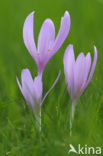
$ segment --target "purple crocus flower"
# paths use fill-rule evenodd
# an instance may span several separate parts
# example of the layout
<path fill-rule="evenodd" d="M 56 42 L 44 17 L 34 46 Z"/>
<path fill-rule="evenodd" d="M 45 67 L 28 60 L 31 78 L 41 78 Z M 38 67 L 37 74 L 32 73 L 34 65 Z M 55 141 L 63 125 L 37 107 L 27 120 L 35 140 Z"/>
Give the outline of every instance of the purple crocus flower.
<path fill-rule="evenodd" d="M 22 86 L 20 83 L 17 77 L 17 82 L 22 93 L 27 103 L 30 107 L 31 108 L 32 108 L 35 113 L 38 114 L 39 110 L 40 110 L 40 106 L 42 95 L 43 90 L 42 81 L 40 76 L 35 77 L 33 81 L 30 71 L 27 69 L 23 69 L 21 75 L 21 80 Z"/>
<path fill-rule="evenodd" d="M 70 17 L 68 12 L 66 11 L 64 15 L 65 16 L 61 18 L 61 23 L 59 31 L 57 36 L 55 40 L 55 28 L 53 23 L 51 19 L 46 19 L 43 24 L 40 31 L 38 39 L 38 44 L 36 49 L 36 47 L 33 32 L 33 24 L 34 12 L 30 13 L 27 17 L 24 24 L 23 31 L 23 37 L 25 45 L 31 55 L 35 61 L 37 65 L 38 70 L 38 74 L 42 75 L 44 68 L 47 63 L 51 57 L 55 54 L 62 44 L 66 38 L 69 32 L 70 26 Z"/>
<path fill-rule="evenodd" d="M 54 83 L 52 87 L 48 90 L 43 99 L 42 98 L 43 88 L 42 79 L 40 75 L 38 75 L 38 76 L 33 79 L 35 80 L 33 80 L 29 70 L 27 69 L 23 69 L 21 75 L 21 80 L 22 86 L 20 83 L 18 79 L 19 78 L 16 78 L 17 80 L 18 85 L 27 103 L 31 109 L 32 109 L 37 120 L 37 126 L 39 129 L 40 131 L 41 129 L 41 106 L 44 101 L 46 97 L 54 86 L 55 86 L 59 79 L 61 72 L 59 72 L 58 76 Z"/>
<path fill-rule="evenodd" d="M 69 45 L 66 50 L 64 55 L 63 64 L 64 62 L 64 67 L 65 79 L 68 91 L 72 101 L 72 117 L 71 117 L 73 121 L 74 113 L 74 111 L 76 103 L 78 99 L 86 88 L 90 81 L 93 75 L 95 68 L 97 60 L 97 50 L 95 46 L 94 47 L 94 58 L 92 66 L 91 65 L 91 56 L 89 52 L 85 57 L 83 53 L 80 53 L 75 62 L 74 50 L 73 52 L 73 46 L 71 45 Z"/>

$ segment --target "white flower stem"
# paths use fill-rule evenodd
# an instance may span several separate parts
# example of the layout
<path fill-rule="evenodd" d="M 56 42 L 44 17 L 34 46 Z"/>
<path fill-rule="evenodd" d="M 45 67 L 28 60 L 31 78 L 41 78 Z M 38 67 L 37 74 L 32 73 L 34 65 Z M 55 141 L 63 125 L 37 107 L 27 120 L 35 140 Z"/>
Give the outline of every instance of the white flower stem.
<path fill-rule="evenodd" d="M 36 127 L 39 132 L 41 132 L 41 107 L 39 113 L 35 115 L 36 121 Z"/>
<path fill-rule="evenodd" d="M 76 101 L 72 101 L 71 110 L 70 123 L 70 137 L 72 134 L 72 124 L 73 122 L 75 109 Z"/>

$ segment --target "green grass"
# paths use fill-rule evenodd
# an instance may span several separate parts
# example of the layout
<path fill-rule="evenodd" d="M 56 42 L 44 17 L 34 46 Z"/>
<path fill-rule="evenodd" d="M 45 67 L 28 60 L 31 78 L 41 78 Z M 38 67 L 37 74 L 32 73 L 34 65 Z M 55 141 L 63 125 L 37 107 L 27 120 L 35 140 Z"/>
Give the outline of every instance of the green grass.
<path fill-rule="evenodd" d="M 30 1 L 20 0 L 16 1 L 12 0 L 1 0 L 0 3 L 0 156 L 37 156 L 41 155 L 46 156 L 68 156 L 69 145 L 71 142 L 76 148 L 78 144 L 92 146 L 99 146 L 103 149 L 103 0 L 51 0 L 53 1 L 45 0 L 28 0 Z M 37 75 L 37 70 L 36 65 L 24 45 L 22 35 L 23 24 L 26 16 L 35 9 L 35 11 L 35 39 L 37 44 L 38 35 L 42 22 L 48 17 L 52 19 L 55 25 L 57 34 L 60 24 L 60 20 L 66 10 L 69 11 L 71 18 L 71 27 L 70 32 L 64 44 L 48 63 L 43 74 L 43 79 L 44 95 L 49 88 L 50 88 L 58 73 L 59 69 L 61 69 L 62 73 L 58 83 L 48 96 L 42 106 L 42 131 L 39 135 L 35 127 L 35 121 L 32 110 L 27 105 L 18 87 L 16 80 L 16 74 L 20 78 L 22 68 L 29 68 L 33 77 Z M 65 49 L 69 43 L 74 44 L 74 49 L 76 57 L 82 50 L 86 54 L 89 50 L 93 58 L 93 46 L 96 45 L 98 52 L 98 62 L 92 79 L 89 85 L 79 100 L 76 108 L 73 126 L 72 138 L 70 137 L 69 132 L 70 108 L 71 102 L 66 88 L 63 67 L 63 57 Z M 76 154 L 69 154 L 72 156 Z"/>

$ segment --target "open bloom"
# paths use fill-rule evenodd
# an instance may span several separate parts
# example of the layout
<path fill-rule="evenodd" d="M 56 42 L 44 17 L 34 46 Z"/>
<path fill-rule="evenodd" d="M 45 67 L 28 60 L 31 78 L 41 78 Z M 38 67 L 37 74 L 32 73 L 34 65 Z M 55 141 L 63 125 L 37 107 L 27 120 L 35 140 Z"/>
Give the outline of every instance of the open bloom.
<path fill-rule="evenodd" d="M 85 89 L 89 83 L 93 75 L 95 68 L 97 60 L 97 50 L 95 46 L 94 48 L 94 58 L 92 66 L 91 65 L 91 56 L 89 52 L 85 57 L 83 53 L 80 53 L 75 62 L 74 50 L 73 52 L 73 46 L 71 45 L 69 45 L 66 50 L 65 52 L 63 61 L 64 65 L 65 80 L 67 85 L 67 88 L 72 100 L 75 103 L 77 99 L 78 99 Z"/>
<path fill-rule="evenodd" d="M 33 32 L 33 24 L 34 12 L 30 13 L 27 17 L 24 24 L 23 31 L 23 37 L 25 45 L 31 55 L 35 61 L 37 65 L 38 70 L 38 74 L 42 74 L 43 71 L 45 66 L 51 57 L 55 54 L 62 44 L 66 38 L 69 32 L 70 26 L 70 17 L 68 12 L 66 11 L 64 15 L 65 16 L 61 18 L 61 23 L 59 31 L 57 36 L 55 40 L 55 28 L 53 23 L 50 19 L 46 19 L 43 24 L 40 31 L 38 39 L 38 44 L 36 49 L 36 47 Z"/>
<path fill-rule="evenodd" d="M 33 111 L 35 115 L 38 115 L 40 111 L 40 108 L 43 102 L 48 94 L 51 90 L 56 84 L 59 79 L 61 73 L 59 72 L 58 76 L 53 85 L 45 95 L 43 99 L 42 100 L 43 86 L 41 77 L 39 74 L 38 76 L 33 79 L 35 80 L 33 80 L 29 70 L 27 69 L 23 69 L 21 75 L 21 80 L 22 86 L 20 83 L 17 77 L 17 82 L 20 89 L 27 103 Z"/>

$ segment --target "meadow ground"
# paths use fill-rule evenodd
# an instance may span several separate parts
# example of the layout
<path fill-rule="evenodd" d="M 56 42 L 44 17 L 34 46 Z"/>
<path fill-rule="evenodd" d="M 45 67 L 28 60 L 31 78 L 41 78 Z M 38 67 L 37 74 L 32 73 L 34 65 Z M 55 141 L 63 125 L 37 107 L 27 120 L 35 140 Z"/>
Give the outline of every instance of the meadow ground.
<path fill-rule="evenodd" d="M 103 150 L 103 1 L 101 0 L 31 0 L 27 1 L 23 0 L 1 0 L 0 3 L 0 156 L 37 156 L 41 155 L 46 156 L 68 156 L 69 144 L 73 144 L 76 148 L 78 144 L 91 146 L 95 147 L 100 146 Z M 23 42 L 22 34 L 23 24 L 26 16 L 35 9 L 35 19 L 34 23 L 35 27 L 34 34 L 35 32 L 35 40 L 37 44 L 38 35 L 42 22 L 48 17 L 52 19 L 55 25 L 57 34 L 60 24 L 60 20 L 66 10 L 69 11 L 71 18 L 71 26 L 69 35 L 63 45 L 48 63 L 43 74 L 43 88 L 44 90 L 43 95 L 50 88 L 57 76 L 59 69 L 61 69 L 61 76 L 58 83 L 48 96 L 42 106 L 42 131 L 40 135 L 36 130 L 35 125 L 35 121 L 32 110 L 27 105 L 18 87 L 16 80 L 16 74 L 20 78 L 22 68 L 29 68 L 33 77 L 37 75 L 37 69 L 34 61 L 28 52 Z M 66 88 L 64 76 L 63 63 L 63 57 L 65 49 L 69 43 L 74 44 L 74 49 L 76 57 L 82 50 L 85 54 L 90 51 L 93 59 L 94 51 L 92 46 L 96 45 L 98 52 L 98 59 L 95 71 L 92 79 L 89 85 L 79 100 L 76 108 L 73 126 L 72 136 L 69 135 L 69 126 L 71 102 Z M 72 156 L 76 154 L 69 154 Z"/>

